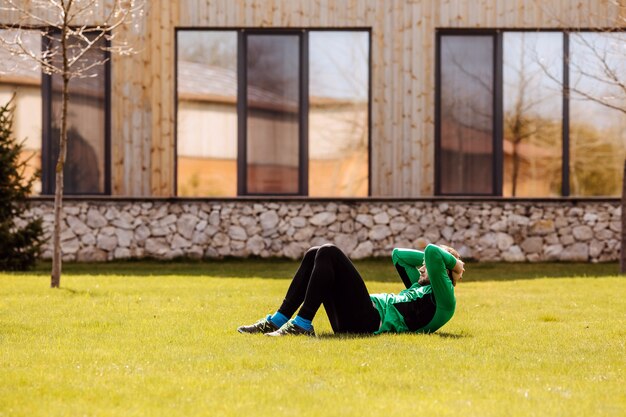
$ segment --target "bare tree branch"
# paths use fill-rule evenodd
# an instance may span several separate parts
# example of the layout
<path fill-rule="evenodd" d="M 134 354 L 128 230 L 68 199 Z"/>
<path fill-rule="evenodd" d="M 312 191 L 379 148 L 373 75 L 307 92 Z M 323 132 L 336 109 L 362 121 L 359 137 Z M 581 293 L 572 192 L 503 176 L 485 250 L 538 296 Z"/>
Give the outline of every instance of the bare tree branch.
<path fill-rule="evenodd" d="M 613 85 L 619 86 L 621 90 L 626 94 L 626 86 L 624 82 L 620 79 L 617 73 L 609 64 L 609 60 L 607 56 L 608 51 L 605 48 L 600 54 L 599 48 L 594 45 L 591 45 L 589 41 L 583 36 L 576 37 L 583 42 L 591 51 L 598 60 L 598 61 L 602 67 L 604 73 L 608 78 L 609 80 L 613 81 Z M 607 83 L 607 79 L 603 82 Z"/>
<path fill-rule="evenodd" d="M 626 114 L 626 107 L 623 108 L 608 101 L 603 97 L 599 97 L 595 95 L 590 94 L 578 88 L 570 86 L 569 91 L 571 98 L 571 93 L 577 94 L 589 100 L 608 108 L 619 111 Z M 554 81 L 562 84 L 562 81 L 550 73 L 543 63 L 537 62 L 544 71 L 547 76 Z"/>
<path fill-rule="evenodd" d="M 68 19 L 68 23 L 70 26 L 73 25 L 74 21 L 84 13 L 95 6 L 97 6 L 97 4 L 96 0 L 90 0 L 82 7 L 78 7 L 75 12 L 69 14 Z"/>

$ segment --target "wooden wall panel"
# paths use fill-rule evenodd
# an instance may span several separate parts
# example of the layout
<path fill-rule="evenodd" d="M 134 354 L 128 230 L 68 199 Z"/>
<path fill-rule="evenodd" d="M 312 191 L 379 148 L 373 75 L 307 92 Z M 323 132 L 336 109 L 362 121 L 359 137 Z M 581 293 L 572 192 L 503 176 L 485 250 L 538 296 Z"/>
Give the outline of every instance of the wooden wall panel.
<path fill-rule="evenodd" d="M 413 149 L 413 154 L 411 175 L 417 185 L 411 191 L 411 195 L 432 195 L 434 191 L 433 181 L 434 175 L 433 171 L 434 167 L 433 161 L 434 149 L 433 143 L 434 131 L 433 114 L 435 102 L 433 89 L 434 81 L 434 51 L 435 33 L 433 25 L 433 2 L 422 2 L 413 13 L 416 22 L 415 27 L 414 50 L 412 62 L 413 68 L 413 78 L 418 82 L 418 89 L 412 93 L 417 100 L 416 105 L 411 114 L 411 125 L 415 126 L 416 136 L 412 138 L 416 141 L 416 145 Z"/>
<path fill-rule="evenodd" d="M 150 73 L 150 59 L 147 36 L 150 32 L 144 28 L 147 23 L 145 19 L 137 23 L 137 30 L 131 26 L 125 26 L 118 35 L 136 47 L 136 53 L 131 56 L 112 56 L 112 87 L 111 108 L 112 116 L 111 137 L 112 147 L 111 151 L 112 159 L 112 194 L 117 195 L 150 195 L 149 181 L 150 177 L 150 154 L 151 132 L 149 106 L 147 102 L 149 95 L 145 94 L 149 78 L 143 75 Z"/>
<path fill-rule="evenodd" d="M 172 196 L 175 191 L 175 79 L 174 34 L 177 27 L 371 27 L 372 88 L 371 117 L 371 180 L 373 196 L 415 197 L 432 195 L 434 188 L 434 134 L 435 32 L 437 28 L 555 28 L 559 27 L 604 28 L 626 25 L 626 8 L 622 3 L 608 0 L 303 0 L 153 0 L 145 3 L 145 13 L 136 26 L 123 28 L 120 33 L 136 46 L 137 53 L 129 57 L 112 57 L 112 182 L 114 195 L 143 196 Z M 0 10 L 0 23 L 15 22 L 16 16 Z M 100 10 L 94 13 L 94 19 L 103 14 Z"/>

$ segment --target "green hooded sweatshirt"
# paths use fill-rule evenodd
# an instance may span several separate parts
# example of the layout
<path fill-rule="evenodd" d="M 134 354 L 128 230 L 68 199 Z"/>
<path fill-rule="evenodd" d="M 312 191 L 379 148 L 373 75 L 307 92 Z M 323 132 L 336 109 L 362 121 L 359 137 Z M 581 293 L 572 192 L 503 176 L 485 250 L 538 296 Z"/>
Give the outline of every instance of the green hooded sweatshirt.
<path fill-rule="evenodd" d="M 407 288 L 398 294 L 374 294 L 370 296 L 381 317 L 381 326 L 375 334 L 387 332 L 410 332 L 427 333 L 434 332 L 450 320 L 454 313 L 456 304 L 453 285 L 446 270 L 452 270 L 456 264 L 456 258 L 445 250 L 435 245 L 429 244 L 423 252 L 417 250 L 397 248 L 392 251 L 392 260 Z M 420 277 L 418 269 L 425 262 L 430 284 L 422 286 L 417 283 Z"/>

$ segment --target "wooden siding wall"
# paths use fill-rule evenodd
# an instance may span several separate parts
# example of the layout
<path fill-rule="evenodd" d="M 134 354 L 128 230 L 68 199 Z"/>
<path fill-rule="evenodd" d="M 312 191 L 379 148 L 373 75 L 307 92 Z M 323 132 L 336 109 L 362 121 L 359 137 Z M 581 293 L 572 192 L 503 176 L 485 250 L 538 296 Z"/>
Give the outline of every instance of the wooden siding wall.
<path fill-rule="evenodd" d="M 174 76 L 175 62 L 174 39 L 176 27 L 369 27 L 372 31 L 372 116 L 371 196 L 415 197 L 432 195 L 434 187 L 434 65 L 436 28 L 605 28 L 623 25 L 626 15 L 626 0 L 146 0 L 144 17 L 125 28 L 123 35 L 140 51 L 131 57 L 113 57 L 112 92 L 112 190 L 115 195 L 140 196 L 170 196 L 174 194 L 175 176 L 175 83 Z M 11 21 L 12 17 L 0 11 L 2 22 Z"/>

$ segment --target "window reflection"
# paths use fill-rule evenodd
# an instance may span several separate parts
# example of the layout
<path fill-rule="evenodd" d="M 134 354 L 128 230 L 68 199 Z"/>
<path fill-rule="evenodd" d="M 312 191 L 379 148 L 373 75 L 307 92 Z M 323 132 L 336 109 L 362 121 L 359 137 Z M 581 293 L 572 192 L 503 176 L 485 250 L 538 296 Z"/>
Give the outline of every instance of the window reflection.
<path fill-rule="evenodd" d="M 247 160 L 247 192 L 254 194 L 297 194 L 299 190 L 299 94 L 299 35 L 248 35 L 247 40 Z"/>
<path fill-rule="evenodd" d="M 581 196 L 618 196 L 621 192 L 624 159 L 626 155 L 626 115 L 622 110 L 626 101 L 622 84 L 626 73 L 626 61 L 624 57 L 624 45 L 626 45 L 626 33 L 596 33 L 584 32 L 570 34 L 570 180 L 571 194 Z"/>
<path fill-rule="evenodd" d="M 504 172 L 503 196 L 540 197 L 561 195 L 562 125 L 562 44 L 563 34 L 557 33 L 505 32 L 503 39 L 503 84 L 504 128 L 503 158 Z"/>
<path fill-rule="evenodd" d="M 365 32 L 323 32 L 309 33 L 309 195 L 325 197 L 346 196 L 368 196 L 368 122 L 369 34 Z"/>
<path fill-rule="evenodd" d="M 106 39 L 102 38 L 85 53 L 75 68 L 85 70 L 82 77 L 72 78 L 69 83 L 69 97 L 67 118 L 68 128 L 67 162 L 64 168 L 64 192 L 68 194 L 105 194 L 105 171 L 106 93 L 106 53 L 103 49 L 106 45 Z M 49 186 L 46 192 L 54 193 L 54 167 L 58 158 L 61 127 L 62 99 L 62 76 L 53 73 L 51 83 L 52 90 L 49 171 L 45 173 Z M 69 40 L 68 54 L 71 58 L 83 52 L 85 45 L 74 38 Z M 59 34 L 52 45 L 53 49 L 61 43 Z M 60 60 L 60 51 L 52 59 Z"/>
<path fill-rule="evenodd" d="M 237 196 L 237 34 L 233 31 L 178 31 L 177 82 L 178 103 L 177 116 L 177 188 L 179 196 Z"/>
<path fill-rule="evenodd" d="M 440 104 L 441 116 L 440 127 L 441 131 L 439 175 L 441 182 L 441 194 L 492 194 L 493 188 L 493 36 L 442 36 L 441 41 L 441 93 Z"/>
<path fill-rule="evenodd" d="M 15 92 L 13 128 L 14 136 L 20 141 L 24 140 L 24 147 L 19 160 L 23 161 L 28 160 L 27 167 L 25 174 L 26 178 L 30 178 L 41 169 L 42 106 L 41 91 L 41 67 L 29 58 L 12 55 L 4 48 L 0 48 L 0 104 L 5 105 Z M 24 47 L 31 51 L 41 51 L 41 36 L 38 30 L 22 30 L 21 37 Z M 16 31 L 10 30 L 0 30 L 0 36 L 9 42 L 15 40 Z M 40 178 L 33 185 L 32 194 L 41 194 L 41 180 Z"/>
<path fill-rule="evenodd" d="M 369 32 L 308 31 L 308 68 L 301 68 L 301 42 L 307 35 L 293 32 L 224 31 L 220 30 L 202 31 L 185 30 L 177 32 L 177 193 L 182 196 L 236 196 L 239 183 L 243 184 L 243 194 L 301 194 L 301 175 L 309 175 L 309 196 L 368 196 Z M 302 125 L 308 121 L 308 162 L 301 166 Z M 309 114 L 303 114 L 300 105 L 302 101 L 301 90 L 308 72 Z M 246 132 L 238 132 L 239 112 L 245 116 Z M 238 137 L 241 133 L 244 138 L 245 149 L 239 149 Z M 238 50 L 246 53 L 245 61 L 237 62 Z M 237 106 L 238 93 L 245 94 L 245 102 Z M 246 159 L 239 162 L 237 153 L 244 151 Z M 245 77 L 246 85 L 238 85 L 238 76 Z M 246 171 L 245 178 L 238 178 L 238 173 Z"/>

